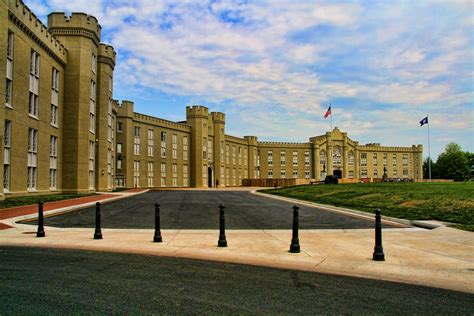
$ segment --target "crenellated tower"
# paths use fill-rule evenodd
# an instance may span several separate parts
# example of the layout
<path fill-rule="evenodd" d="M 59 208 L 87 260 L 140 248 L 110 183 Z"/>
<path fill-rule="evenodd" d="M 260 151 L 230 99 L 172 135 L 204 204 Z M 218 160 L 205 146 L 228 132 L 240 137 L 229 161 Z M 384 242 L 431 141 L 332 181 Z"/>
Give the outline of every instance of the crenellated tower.
<path fill-rule="evenodd" d="M 63 187 L 65 191 L 88 192 L 96 190 L 96 154 L 100 140 L 96 130 L 98 69 L 97 62 L 101 32 L 101 27 L 95 17 L 82 13 L 72 13 L 70 17 L 62 13 L 50 13 L 48 17 L 48 29 L 68 49 L 68 62 L 65 68 L 64 79 L 65 84 L 64 91 L 64 109 L 68 115 L 64 115 L 63 144 L 64 159 L 63 168 Z"/>
<path fill-rule="evenodd" d="M 258 141 L 256 136 L 244 136 L 244 139 L 246 139 L 248 143 L 248 178 L 251 179 L 256 179 L 257 170 L 259 167 L 256 157 L 257 157 L 258 145 Z"/>
<path fill-rule="evenodd" d="M 97 61 L 97 90 L 96 113 L 96 139 L 98 139 L 98 144 L 96 156 L 96 187 L 99 191 L 108 191 L 112 190 L 114 186 L 115 144 L 115 127 L 116 115 L 114 114 L 113 89 L 113 73 L 115 65 L 116 53 L 112 46 L 100 43 L 99 46 Z"/>
<path fill-rule="evenodd" d="M 224 159 L 225 141 L 225 114 L 220 112 L 211 112 L 213 128 L 214 140 L 214 155 L 213 159 L 214 163 L 213 170 L 214 179 L 212 179 L 213 183 L 213 186 L 224 187 L 225 185 L 225 163 Z"/>
<path fill-rule="evenodd" d="M 190 183 L 192 187 L 199 187 L 208 186 L 208 184 L 203 182 L 203 175 L 208 173 L 208 161 L 203 159 L 204 139 L 208 139 L 208 130 L 209 116 L 208 107 L 194 105 L 186 107 L 186 122 L 191 128 L 190 157 L 191 161 L 190 176 Z"/>

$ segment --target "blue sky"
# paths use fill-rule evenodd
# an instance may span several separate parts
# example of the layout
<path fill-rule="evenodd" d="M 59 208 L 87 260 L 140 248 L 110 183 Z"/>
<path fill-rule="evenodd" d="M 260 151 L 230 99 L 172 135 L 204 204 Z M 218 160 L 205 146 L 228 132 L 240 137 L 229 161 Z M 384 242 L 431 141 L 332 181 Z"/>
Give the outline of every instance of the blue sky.
<path fill-rule="evenodd" d="M 322 134 L 330 129 L 330 121 L 322 116 L 332 103 L 333 124 L 361 143 L 378 142 L 386 146 L 422 144 L 427 157 L 427 126 L 419 127 L 419 120 L 430 114 L 431 155 L 436 158 L 448 142 L 458 142 L 464 150 L 474 151 L 473 75 L 474 45 L 474 13 L 472 1 L 284 1 L 238 1 L 98 0 L 27 0 L 26 4 L 46 23 L 48 12 L 85 12 L 97 17 L 102 26 L 102 41 L 114 46 L 118 54 L 114 86 L 114 98 L 135 101 L 135 111 L 176 121 L 185 120 L 185 106 L 195 104 L 207 105 L 211 111 L 226 112 L 226 132 L 235 136 L 256 135 L 261 140 L 306 142 L 309 137 Z"/>

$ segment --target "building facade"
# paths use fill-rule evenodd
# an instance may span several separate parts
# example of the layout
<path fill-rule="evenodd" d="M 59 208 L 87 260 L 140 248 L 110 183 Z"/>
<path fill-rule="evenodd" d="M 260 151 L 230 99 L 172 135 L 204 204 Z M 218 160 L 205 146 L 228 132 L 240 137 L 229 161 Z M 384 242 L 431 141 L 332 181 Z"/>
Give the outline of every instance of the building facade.
<path fill-rule="evenodd" d="M 4 79 L 0 80 L 0 90 L 5 103 L 0 108 L 0 137 L 4 140 L 0 149 L 0 172 L 3 182 L 0 188 L 0 199 L 10 196 L 64 192 L 84 192 L 109 191 L 117 187 L 209 187 L 240 186 L 243 179 L 268 179 L 287 178 L 319 180 L 330 174 L 345 178 L 381 178 L 385 169 L 389 177 L 422 180 L 422 146 L 400 147 L 386 147 L 375 144 L 361 145 L 337 129 L 320 136 L 310 138 L 307 143 L 274 143 L 258 141 L 256 136 L 235 137 L 225 133 L 225 113 L 211 112 L 205 106 L 190 106 L 186 108 L 186 121 L 174 122 L 134 112 L 133 102 L 113 100 L 113 74 L 116 58 L 114 48 L 101 42 L 101 28 L 96 18 L 82 13 L 74 13 L 67 17 L 64 13 L 50 13 L 47 27 L 19 0 L 0 0 L 0 69 L 4 69 Z"/>

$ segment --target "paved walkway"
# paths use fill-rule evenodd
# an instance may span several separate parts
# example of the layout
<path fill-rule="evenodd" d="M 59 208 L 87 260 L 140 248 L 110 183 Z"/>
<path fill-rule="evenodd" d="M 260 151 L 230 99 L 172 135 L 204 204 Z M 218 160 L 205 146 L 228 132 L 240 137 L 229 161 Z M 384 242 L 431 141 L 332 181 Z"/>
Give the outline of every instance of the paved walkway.
<path fill-rule="evenodd" d="M 0 232 L 0 245 L 80 249 L 114 252 L 122 252 L 247 264 L 353 276 L 417 284 L 474 293 L 474 234 L 447 227 L 441 227 L 431 230 L 416 228 L 405 228 L 384 230 L 383 237 L 386 262 L 375 262 L 371 260 L 374 243 L 373 229 L 344 230 L 300 230 L 301 253 L 293 254 L 288 252 L 291 236 L 291 230 L 235 230 L 226 232 L 228 244 L 228 248 L 218 248 L 217 243 L 219 232 L 215 230 L 162 230 L 163 243 L 153 243 L 153 229 L 103 229 L 104 240 L 93 240 L 93 229 L 81 228 L 71 228 L 67 229 L 46 227 L 46 238 L 35 238 L 36 226 L 16 224 L 17 220 L 36 215 L 32 214 L 0 221 L 0 222 L 14 227 Z M 120 199 L 128 195 L 120 193 Z M 48 212 L 65 211 L 60 209 Z"/>

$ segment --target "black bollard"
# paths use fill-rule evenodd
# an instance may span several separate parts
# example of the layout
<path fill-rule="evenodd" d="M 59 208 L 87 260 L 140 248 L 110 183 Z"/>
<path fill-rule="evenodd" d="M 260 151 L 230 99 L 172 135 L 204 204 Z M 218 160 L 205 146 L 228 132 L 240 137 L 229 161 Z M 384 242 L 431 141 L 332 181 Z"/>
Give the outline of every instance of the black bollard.
<path fill-rule="evenodd" d="M 98 202 L 96 204 L 96 224 L 94 236 L 94 239 L 102 239 L 101 226 L 101 216 L 100 212 L 101 204 L 102 203 Z"/>
<path fill-rule="evenodd" d="M 382 231 L 381 214 L 381 210 L 377 209 L 375 213 L 375 243 L 373 255 L 373 260 L 376 261 L 383 261 L 385 260 L 384 255 L 382 244 Z"/>
<path fill-rule="evenodd" d="M 44 225 L 43 214 L 43 203 L 41 200 L 38 204 L 38 224 L 37 237 L 45 237 Z"/>
<path fill-rule="evenodd" d="M 160 228 L 160 204 L 156 203 L 155 203 L 155 230 L 153 242 L 162 242 L 162 238 Z"/>
<path fill-rule="evenodd" d="M 299 215 L 298 213 L 299 207 L 295 205 L 295 206 L 291 207 L 293 208 L 293 230 L 291 243 L 290 248 L 290 252 L 293 253 L 299 253 L 300 251 L 300 247 L 298 235 L 299 225 Z"/>
<path fill-rule="evenodd" d="M 225 206 L 221 204 L 220 206 L 219 204 L 220 214 L 220 231 L 218 243 L 218 247 L 227 247 L 227 243 L 225 233 L 225 214 L 224 212 Z"/>

